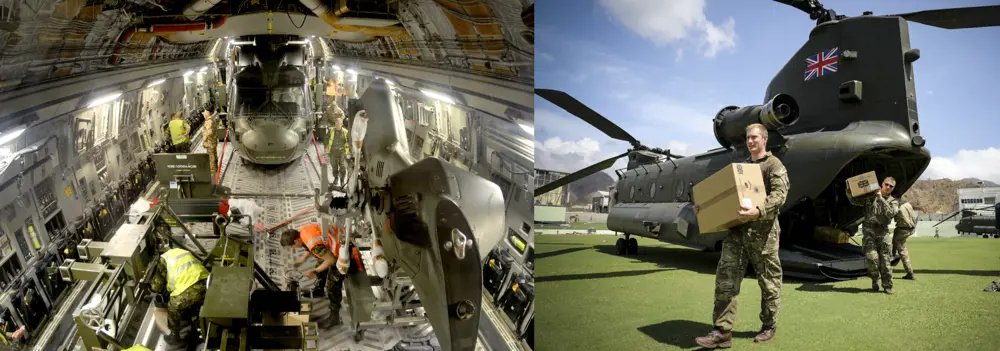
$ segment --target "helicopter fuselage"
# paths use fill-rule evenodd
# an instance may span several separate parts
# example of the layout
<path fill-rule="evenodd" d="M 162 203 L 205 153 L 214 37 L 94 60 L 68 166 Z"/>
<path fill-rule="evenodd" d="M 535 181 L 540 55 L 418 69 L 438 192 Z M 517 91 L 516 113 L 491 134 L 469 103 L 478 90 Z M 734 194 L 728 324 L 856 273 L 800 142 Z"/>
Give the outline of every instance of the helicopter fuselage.
<path fill-rule="evenodd" d="M 862 16 L 824 23 L 813 29 L 809 39 L 775 77 L 767 88 L 765 100 L 784 94 L 791 97 L 801 113 L 794 123 L 786 125 L 764 117 L 766 113 L 760 112 L 759 121 L 769 128 L 768 148 L 786 167 L 791 185 L 779 218 L 783 248 L 794 246 L 813 258 L 819 266 L 847 258 L 860 259 L 858 250 L 849 249 L 842 255 L 835 252 L 844 250 L 812 239 L 815 227 L 831 227 L 853 233 L 864 217 L 862 209 L 849 203 L 844 190 L 846 178 L 874 170 L 880 180 L 890 175 L 898 181 L 894 196 L 901 196 L 913 185 L 929 164 L 930 154 L 919 131 L 914 87 L 912 62 L 919 58 L 919 50 L 909 48 L 907 21 L 897 17 Z M 716 137 L 724 147 L 693 156 L 659 162 L 633 162 L 644 157 L 634 152 L 628 170 L 620 173 L 611 196 L 614 203 L 609 210 L 608 229 L 701 249 L 720 250 L 725 232 L 700 234 L 692 203 L 691 187 L 729 164 L 748 160 L 748 153 L 739 133 L 752 121 L 745 116 L 758 110 L 727 107 L 715 118 Z M 841 267 L 839 275 L 855 276 L 864 274 L 864 266 Z"/>

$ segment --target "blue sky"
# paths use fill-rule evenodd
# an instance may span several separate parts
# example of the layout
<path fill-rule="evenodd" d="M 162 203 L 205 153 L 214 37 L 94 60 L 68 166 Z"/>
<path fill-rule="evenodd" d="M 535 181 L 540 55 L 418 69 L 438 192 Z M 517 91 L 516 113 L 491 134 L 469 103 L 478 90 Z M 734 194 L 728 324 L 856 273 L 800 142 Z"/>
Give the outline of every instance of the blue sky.
<path fill-rule="evenodd" d="M 789 6 L 766 0 L 547 0 L 536 3 L 536 87 L 563 90 L 621 126 L 646 145 L 667 148 L 681 155 L 695 154 L 718 146 L 711 132 L 711 119 L 723 106 L 760 104 L 769 81 L 805 42 L 815 23 L 808 15 Z M 909 22 L 911 46 L 921 50 L 921 58 L 914 64 L 922 133 L 934 158 L 924 178 L 953 178 L 976 177 L 1000 183 L 1000 100 L 1000 70 L 996 63 L 1000 53 L 1000 27 L 950 30 Z M 625 151 L 629 145 L 611 138 L 536 95 L 535 100 L 535 167 L 570 172 Z M 858 0 L 821 0 L 825 6 L 850 17 L 869 10 L 877 14 L 894 14 L 946 7 L 994 5 L 1000 1 Z M 625 168 L 624 158 L 612 168 Z"/>

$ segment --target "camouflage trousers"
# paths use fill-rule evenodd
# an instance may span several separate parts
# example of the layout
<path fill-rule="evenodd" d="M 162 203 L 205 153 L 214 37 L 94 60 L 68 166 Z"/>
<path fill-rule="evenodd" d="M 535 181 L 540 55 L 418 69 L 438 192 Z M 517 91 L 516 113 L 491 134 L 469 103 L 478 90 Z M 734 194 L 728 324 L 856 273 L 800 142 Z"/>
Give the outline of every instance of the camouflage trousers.
<path fill-rule="evenodd" d="M 723 332 L 731 331 L 735 323 L 738 305 L 737 297 L 740 292 L 741 284 L 748 264 L 752 264 L 757 274 L 762 296 L 760 318 L 764 327 L 775 327 L 780 305 L 780 296 L 782 277 L 782 270 L 778 255 L 780 228 L 773 221 L 771 225 L 757 226 L 763 230 L 752 229 L 742 233 L 732 231 L 723 239 L 722 252 L 717 269 L 713 319 L 715 328 Z"/>
<path fill-rule="evenodd" d="M 324 281 L 325 292 L 330 302 L 330 307 L 331 316 L 339 316 L 340 311 L 343 298 L 343 277 L 334 265 L 327 269 Z"/>
<path fill-rule="evenodd" d="M 205 145 L 205 150 L 209 157 L 210 169 L 211 175 L 214 179 L 217 169 L 218 164 L 216 144 L 212 144 L 211 146 Z"/>
<path fill-rule="evenodd" d="M 346 154 L 343 152 L 330 152 L 329 157 L 329 161 L 331 164 L 335 181 L 335 182 L 346 182 L 347 171 L 348 169 L 346 158 Z"/>
<path fill-rule="evenodd" d="M 894 231 L 892 241 L 893 251 L 899 254 L 905 270 L 909 274 L 913 274 L 910 258 L 906 245 L 906 240 L 914 233 L 913 229 L 896 228 Z"/>
<path fill-rule="evenodd" d="M 205 280 L 201 280 L 185 290 L 177 296 L 170 296 L 168 304 L 168 327 L 172 333 L 176 334 L 180 339 L 185 340 L 195 336 L 193 333 L 194 325 L 191 324 L 191 320 L 197 318 L 205 299 L 206 289 L 207 289 Z"/>
<path fill-rule="evenodd" d="M 863 229 L 863 235 L 862 244 L 865 255 L 868 273 L 873 282 L 877 283 L 881 277 L 882 289 L 891 289 L 893 285 L 892 280 L 892 272 L 889 266 L 891 259 L 891 247 L 887 237 L 887 231 Z"/>

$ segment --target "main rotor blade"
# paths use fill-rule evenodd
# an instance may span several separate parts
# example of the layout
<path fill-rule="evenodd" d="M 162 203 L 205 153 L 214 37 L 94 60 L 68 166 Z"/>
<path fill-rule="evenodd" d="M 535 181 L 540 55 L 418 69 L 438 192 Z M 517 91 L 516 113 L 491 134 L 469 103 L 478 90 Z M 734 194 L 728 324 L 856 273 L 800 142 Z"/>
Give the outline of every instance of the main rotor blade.
<path fill-rule="evenodd" d="M 608 168 L 612 166 L 616 160 L 629 154 L 629 152 L 624 153 L 597 163 L 575 172 L 571 174 L 544 185 L 536 189 L 534 196 L 539 196 L 592 174 Z"/>
<path fill-rule="evenodd" d="M 638 141 L 623 129 L 600 114 L 585 105 L 571 96 L 564 92 L 550 89 L 534 89 L 536 94 L 576 116 L 603 132 L 612 138 L 628 142 L 634 147 L 639 145 Z"/>
<path fill-rule="evenodd" d="M 902 14 L 892 15 L 902 17 L 911 21 L 946 29 L 956 29 L 1000 26 L 1000 5 L 941 9 L 935 10 L 928 10 Z"/>
<path fill-rule="evenodd" d="M 982 210 L 991 209 L 995 206 L 987 206 L 983 207 L 968 209 L 963 209 L 956 211 L 949 216 L 942 220 L 937 223 L 933 226 L 931 227 L 936 227 L 946 221 L 964 212 L 965 211 L 975 211 Z"/>

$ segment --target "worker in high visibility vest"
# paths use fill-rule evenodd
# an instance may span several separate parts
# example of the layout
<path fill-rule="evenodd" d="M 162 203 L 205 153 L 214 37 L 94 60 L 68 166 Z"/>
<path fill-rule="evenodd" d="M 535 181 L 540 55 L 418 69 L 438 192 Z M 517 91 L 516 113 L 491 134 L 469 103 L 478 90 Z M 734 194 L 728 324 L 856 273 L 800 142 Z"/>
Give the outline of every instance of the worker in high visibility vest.
<path fill-rule="evenodd" d="M 171 137 L 171 143 L 174 153 L 187 153 L 189 150 L 189 136 L 191 128 L 189 124 L 182 119 L 182 115 L 180 111 L 173 113 L 171 120 L 168 125 L 168 129 Z"/>
<path fill-rule="evenodd" d="M 8 332 L 8 329 L 10 326 L 6 320 L 2 320 L 0 323 L 0 345 L 7 346 L 15 345 L 19 344 L 25 330 L 23 326 L 13 332 Z"/>
<path fill-rule="evenodd" d="M 338 237 L 342 229 L 335 227 L 324 235 L 319 224 L 312 223 L 304 225 L 298 230 L 291 229 L 282 232 L 281 241 L 281 246 L 294 248 L 305 247 L 306 251 L 300 258 L 295 261 L 296 266 L 300 265 L 306 261 L 310 255 L 319 259 L 319 265 L 315 268 L 305 272 L 305 276 L 318 278 L 313 292 L 314 296 L 324 294 L 329 298 L 331 317 L 319 323 L 320 328 L 326 329 L 341 324 L 340 312 L 342 300 L 343 275 L 335 266 L 341 249 Z M 354 249 L 355 265 L 349 265 L 353 268 L 362 267 L 356 249 Z M 322 287 L 325 291 L 318 290 Z M 321 291 L 321 294 L 315 294 Z"/>
<path fill-rule="evenodd" d="M 167 251 L 160 256 L 156 272 L 151 283 L 150 290 L 159 294 L 155 303 L 158 308 L 166 307 L 168 311 L 168 324 L 171 334 L 165 337 L 165 341 L 172 346 L 182 346 L 198 337 L 193 331 L 192 319 L 197 317 L 204 301 L 207 288 L 206 283 L 209 273 L 197 257 L 187 250 L 175 248 Z"/>

